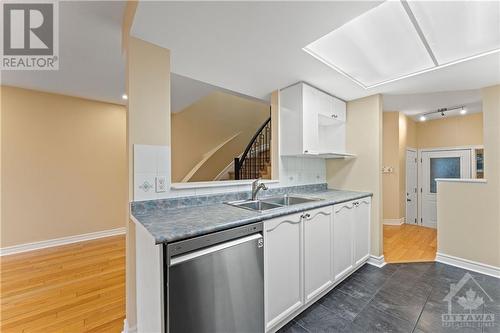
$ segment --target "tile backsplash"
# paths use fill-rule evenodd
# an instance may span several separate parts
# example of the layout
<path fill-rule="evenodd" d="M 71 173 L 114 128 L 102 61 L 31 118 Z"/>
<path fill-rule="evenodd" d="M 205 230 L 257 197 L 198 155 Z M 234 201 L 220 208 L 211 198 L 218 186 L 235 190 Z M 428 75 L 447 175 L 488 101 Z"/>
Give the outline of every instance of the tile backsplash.
<path fill-rule="evenodd" d="M 166 146 L 152 145 L 142 145 L 134 144 L 134 201 L 139 201 L 191 196 L 243 191 L 248 191 L 251 189 L 250 185 L 238 185 L 214 187 L 176 189 L 170 188 L 171 181 L 170 174 L 170 157 L 171 159 L 170 147 Z M 281 156 L 280 159 L 280 181 L 269 184 L 269 188 L 274 188 L 288 186 L 294 186 L 312 184 L 322 184 L 326 182 L 326 164 L 325 159 Z M 164 192 L 158 192 L 156 184 L 158 177 L 166 177 L 166 181 L 167 185 Z"/>
<path fill-rule="evenodd" d="M 170 197 L 169 193 L 170 175 L 170 147 L 166 146 L 152 145 L 134 145 L 133 157 L 134 161 L 134 201 L 161 199 Z M 166 185 L 165 191 L 157 186 L 157 181 L 161 181 L 166 179 L 167 187 Z"/>
<path fill-rule="evenodd" d="M 281 162 L 280 167 L 280 186 L 285 186 L 326 183 L 326 164 L 325 159 L 319 158 L 293 157 L 284 156 L 280 157 Z"/>

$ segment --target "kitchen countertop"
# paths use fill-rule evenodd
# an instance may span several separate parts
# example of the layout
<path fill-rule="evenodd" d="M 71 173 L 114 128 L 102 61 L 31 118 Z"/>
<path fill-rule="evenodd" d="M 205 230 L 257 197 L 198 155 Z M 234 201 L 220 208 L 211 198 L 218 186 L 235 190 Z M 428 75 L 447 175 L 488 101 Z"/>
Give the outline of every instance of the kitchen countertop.
<path fill-rule="evenodd" d="M 373 195 L 370 193 L 339 190 L 329 190 L 320 192 L 313 192 L 296 193 L 292 195 L 324 199 L 320 201 L 316 201 L 259 212 L 247 210 L 222 203 L 217 203 L 208 205 L 177 208 L 158 208 L 151 210 L 136 212 L 131 216 L 134 221 L 143 225 L 154 238 L 157 244 L 174 242 L 210 233 L 286 215 L 357 199 Z"/>

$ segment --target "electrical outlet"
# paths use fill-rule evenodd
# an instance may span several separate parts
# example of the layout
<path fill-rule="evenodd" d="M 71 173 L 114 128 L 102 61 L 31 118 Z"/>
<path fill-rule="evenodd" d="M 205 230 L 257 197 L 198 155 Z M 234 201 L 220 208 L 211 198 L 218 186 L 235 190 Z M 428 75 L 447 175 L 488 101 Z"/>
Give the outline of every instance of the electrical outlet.
<path fill-rule="evenodd" d="M 155 189 L 156 193 L 162 193 L 167 191 L 167 181 L 166 176 L 159 176 L 155 177 Z"/>

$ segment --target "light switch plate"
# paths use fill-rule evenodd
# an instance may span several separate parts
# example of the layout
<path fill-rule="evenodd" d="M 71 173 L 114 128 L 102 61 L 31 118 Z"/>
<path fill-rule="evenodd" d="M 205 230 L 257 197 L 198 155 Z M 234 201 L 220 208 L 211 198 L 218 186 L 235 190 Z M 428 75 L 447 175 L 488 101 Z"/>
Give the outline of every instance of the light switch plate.
<path fill-rule="evenodd" d="M 167 177 L 165 176 L 156 176 L 155 179 L 155 187 L 156 193 L 162 193 L 167 191 Z"/>

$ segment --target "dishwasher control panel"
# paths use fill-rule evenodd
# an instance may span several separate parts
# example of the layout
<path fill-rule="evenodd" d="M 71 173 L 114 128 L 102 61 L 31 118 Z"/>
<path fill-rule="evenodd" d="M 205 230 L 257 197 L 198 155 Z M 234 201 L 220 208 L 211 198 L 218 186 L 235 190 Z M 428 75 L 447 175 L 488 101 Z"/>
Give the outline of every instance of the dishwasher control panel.
<path fill-rule="evenodd" d="M 262 222 L 252 224 L 243 226 L 212 233 L 205 235 L 184 240 L 165 245 L 167 251 L 166 258 L 170 261 L 169 259 L 175 256 L 220 243 L 230 240 L 261 232 L 263 229 Z M 258 247 L 263 247 L 263 240 L 259 240 Z"/>

